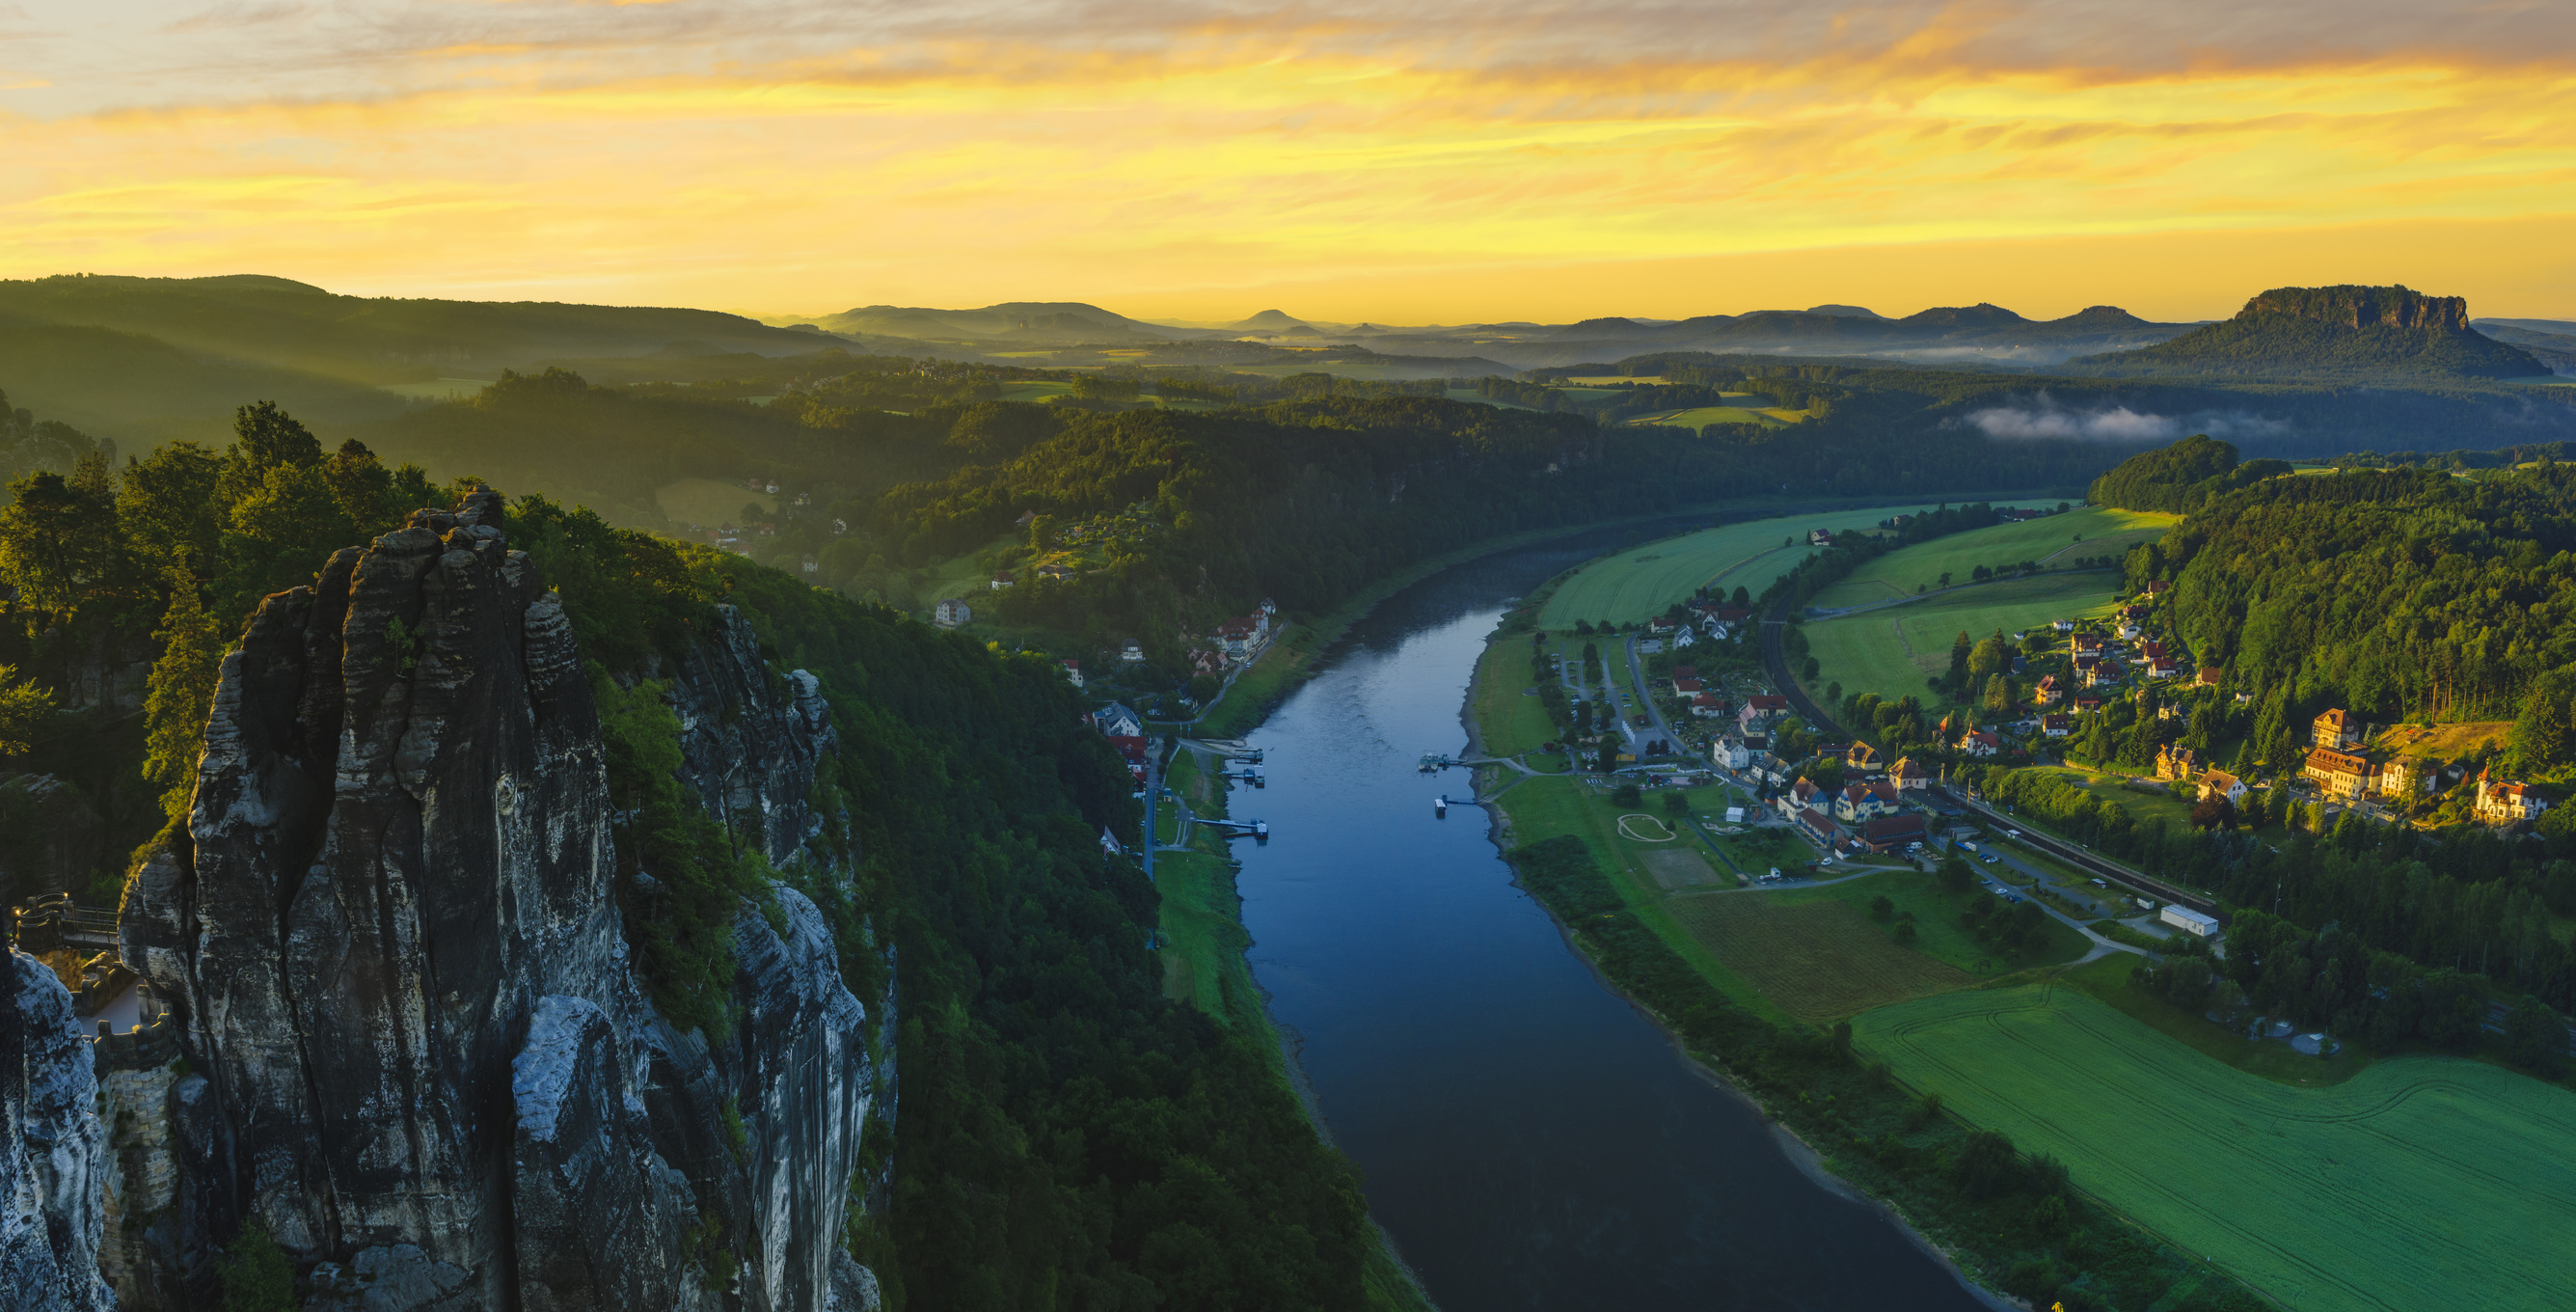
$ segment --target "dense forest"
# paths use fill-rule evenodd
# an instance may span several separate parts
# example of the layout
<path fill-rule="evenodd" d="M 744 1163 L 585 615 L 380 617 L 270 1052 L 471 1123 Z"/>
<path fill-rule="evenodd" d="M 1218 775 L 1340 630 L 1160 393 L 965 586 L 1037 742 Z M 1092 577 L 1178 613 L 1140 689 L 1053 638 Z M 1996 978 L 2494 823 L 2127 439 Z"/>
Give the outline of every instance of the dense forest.
<path fill-rule="evenodd" d="M 2263 479 L 2292 473 L 2291 465 L 2274 459 L 2240 463 L 2235 445 L 2198 435 L 2156 450 L 2139 454 L 2093 482 L 2087 494 L 2092 504 L 2133 510 L 2184 513 L 2198 509 L 2216 497 Z"/>
<path fill-rule="evenodd" d="M 786 874 L 833 916 L 852 978 L 869 978 L 873 927 L 889 926 L 902 969 L 901 1092 L 892 1205 L 881 1223 L 858 1222 L 853 1240 L 912 1308 L 1125 1307 L 1354 1307 L 1370 1235 L 1355 1178 L 1246 1038 L 1161 995 L 1161 969 L 1147 943 L 1157 922 L 1156 893 L 1130 859 L 1102 856 L 1103 826 L 1135 836 L 1125 774 L 1051 661 L 1002 653 L 708 548 L 674 545 L 532 497 L 514 504 L 509 529 L 559 584 L 607 708 L 631 702 L 660 635 L 686 635 L 719 601 L 742 609 L 777 668 L 806 668 L 820 677 L 844 746 L 827 771 L 825 813 L 837 818 L 810 844 L 860 872 L 849 888 L 817 887 L 793 870 Z M 687 910 L 665 898 L 630 908 L 630 939 L 670 937 Z M 679 835 L 629 832 L 633 842 L 675 844 Z M 674 862 L 653 864 L 668 886 Z"/>
<path fill-rule="evenodd" d="M 2173 624 L 2203 663 L 2226 666 L 2233 687 L 2253 695 L 2262 711 L 2254 731 L 2256 748 L 2277 767 L 2292 759 L 2309 716 L 2334 704 L 2376 721 L 2553 718 L 2547 694 L 2576 660 L 2576 467 L 2547 463 L 2473 480 L 2425 469 L 2393 469 L 2263 481 L 2219 498 L 2131 556 L 2131 580 L 2171 579 Z M 2535 773 L 2566 765 L 2568 747 L 2535 734 L 2519 752 Z"/>
<path fill-rule="evenodd" d="M 956 555 L 1014 535 L 1030 553 L 1057 548 L 1065 525 L 1122 517 L 1119 545 L 1067 579 L 1022 581 L 993 603 L 1002 623 L 1102 638 L 1119 632 L 1142 639 L 1151 653 L 1267 596 L 1296 611 L 1323 608 L 1391 569 L 1482 536 L 1662 509 L 1729 495 L 1926 496 L 2003 487 L 2071 488 L 2100 465 L 2096 449 L 2066 442 L 2012 447 L 1967 436 L 1890 456 L 1881 443 L 1857 436 L 1753 430 L 1717 440 L 1680 430 L 1596 425 L 1589 418 L 1405 395 L 1364 399 L 1334 396 L 1224 412 L 1135 411 L 1075 417 L 1060 434 L 1000 464 L 964 466 L 940 483 L 893 489 L 880 502 L 871 524 L 877 542 L 902 561 Z"/>
<path fill-rule="evenodd" d="M 2061 771 L 1992 771 L 1983 782 L 1991 800 L 2037 816 L 2080 841 L 2136 864 L 2146 871 L 2209 890 L 2238 911 L 2229 932 L 2231 972 L 2259 977 L 2272 948 L 2317 934 L 2353 945 L 2348 969 L 2324 978 L 2301 969 L 2281 972 L 2273 995 L 2256 995 L 2266 1009 L 2353 1036 L 2366 1034 L 2384 1050 L 2415 1037 L 2456 1049 L 2476 1043 L 2477 1026 L 2421 1028 L 2429 1014 L 2416 989 L 2450 990 L 2458 977 L 2481 999 L 2480 976 L 2563 1011 L 2576 1009 L 2576 952 L 2553 932 L 2553 917 L 2576 915 L 2576 829 L 2556 822 L 2537 838 L 2513 839 L 2474 825 L 2432 834 L 2411 827 L 2376 824 L 2346 810 L 2329 822 L 2320 807 L 2288 806 L 2284 789 L 2251 794 L 2252 821 L 2285 823 L 2291 836 L 2276 846 L 2232 827 L 2137 823 L 2119 803 L 2075 785 Z M 2248 938 L 2239 927 L 2256 911 L 2288 928 Z M 2388 996 L 2371 989 L 2403 985 Z M 2321 968 L 2332 947 L 2310 963 Z"/>
<path fill-rule="evenodd" d="M 1356 1305 L 1370 1236 L 1355 1179 L 1248 1041 L 1159 991 L 1156 892 L 1128 858 L 1103 855 L 1102 829 L 1136 836 L 1127 778 L 1051 661 L 1007 654 L 706 547 L 668 542 L 531 495 L 511 506 L 508 531 L 559 589 L 592 675 L 620 812 L 619 897 L 640 974 L 656 1004 L 683 1029 L 726 1023 L 708 999 L 729 975 L 733 909 L 780 877 L 811 896 L 833 923 L 847 977 L 864 996 L 894 947 L 902 989 L 902 1108 L 889 1195 L 853 1217 L 849 1242 L 887 1281 L 895 1306 L 988 1309 L 1027 1307 L 1341 1308 Z M 0 669 L 0 767 L 58 775 L 107 816 L 111 842 L 88 901 L 114 903 L 131 850 L 183 810 L 219 664 L 256 597 L 307 580 L 329 552 L 395 527 L 414 506 L 450 499 L 415 467 L 387 468 L 356 441 L 331 451 L 288 414 L 245 406 L 225 450 L 176 443 L 116 469 L 93 448 L 68 472 L 25 475 L 0 513 L 0 577 L 10 599 Z M 708 625 L 717 604 L 739 607 L 776 668 L 817 674 L 842 738 L 817 787 L 828 824 L 807 846 L 856 876 L 845 882 L 739 855 L 716 821 L 672 779 L 679 727 L 651 678 Z M 68 705 L 66 694 L 137 658 L 150 671 L 139 718 Z"/>

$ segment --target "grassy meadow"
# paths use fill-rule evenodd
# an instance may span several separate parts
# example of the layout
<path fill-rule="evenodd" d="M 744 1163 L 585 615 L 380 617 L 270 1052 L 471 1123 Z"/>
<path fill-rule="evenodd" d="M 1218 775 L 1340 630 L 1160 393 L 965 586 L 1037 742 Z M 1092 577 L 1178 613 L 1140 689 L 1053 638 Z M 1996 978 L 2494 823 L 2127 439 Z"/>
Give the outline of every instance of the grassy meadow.
<path fill-rule="evenodd" d="M 1895 943 L 1887 928 L 1871 921 L 1863 910 L 1837 898 L 1789 905 L 1769 894 L 1716 892 L 1674 898 L 1673 917 L 1701 944 L 1744 976 L 1785 1012 L 1809 1024 L 1822 1024 L 1875 1007 L 1974 985 L 1975 978 L 1921 951 Z"/>
<path fill-rule="evenodd" d="M 1641 425 L 1670 426 L 1696 430 L 1714 424 L 1730 423 L 1741 424 L 1750 423 L 1773 428 L 1786 427 L 1808 417 L 1809 411 L 1766 407 L 1726 405 L 1688 408 L 1638 417 L 1630 422 Z"/>
<path fill-rule="evenodd" d="M 1948 535 L 1895 551 L 1869 562 L 1819 595 L 1811 604 L 1820 608 L 1840 608 L 1916 595 L 1917 587 L 1938 588 L 1941 575 L 1951 574 L 1954 584 L 1968 582 L 1977 565 L 2000 566 L 2028 560 L 2046 563 L 2051 556 L 2124 556 L 2133 545 L 2160 537 L 2179 516 L 2087 506 L 2058 515 Z"/>
<path fill-rule="evenodd" d="M 1481 753 L 1494 756 L 1514 756 L 1534 751 L 1557 736 L 1539 697 L 1530 694 L 1542 677 L 1531 674 L 1529 643 L 1515 635 L 1489 643 L 1481 659 L 1471 690 L 1471 705 Z"/>
<path fill-rule="evenodd" d="M 1865 691 L 1891 698 L 1910 694 L 1930 700 L 1924 681 L 1947 671 L 1952 643 L 1962 630 L 1979 640 L 2000 629 L 2008 634 L 2065 617 L 2105 614 L 2112 610 L 2114 574 L 2090 572 L 2040 575 L 1975 587 L 1921 602 L 1803 624 L 1803 630 L 1820 668 L 1810 692 L 1820 695 L 1827 682 L 1840 682 L 1846 695 Z"/>
<path fill-rule="evenodd" d="M 1659 799 L 1650 796 L 1643 807 L 1615 806 L 1603 794 L 1571 775 L 1526 779 L 1495 799 L 1509 823 L 1512 844 L 1524 844 L 1569 833 L 1582 841 L 1600 868 L 1640 920 L 1680 954 L 1699 973 L 1732 1000 L 1779 1024 L 1793 1017 L 1674 916 L 1674 902 L 1664 881 L 1671 878 L 1669 856 L 1690 853 L 1709 865 L 1713 877 L 1733 882 L 1724 862 L 1688 836 L 1670 843 L 1643 843 L 1620 835 L 1617 825 L 1619 815 L 1640 811 L 1660 815 Z M 1718 803 L 1719 788 L 1694 789 L 1694 812 Z"/>
<path fill-rule="evenodd" d="M 1975 941 L 1959 923 L 1961 911 L 1973 901 L 1994 897 L 1980 888 L 1956 895 L 1942 891 L 1933 877 L 1907 868 L 1824 886 L 1778 891 L 1760 896 L 1784 908 L 1836 903 L 1861 913 L 1874 897 L 1888 897 L 1895 913 L 1912 912 L 1919 932 L 1912 950 L 1979 979 L 1992 978 L 2031 966 L 2071 961 L 2083 955 L 2092 945 L 2083 935 L 2052 919 L 2044 922 L 2042 947 L 2017 961 L 1999 959 Z M 1883 938 L 1890 926 L 1872 925 Z"/>
<path fill-rule="evenodd" d="M 1865 1013 L 1855 1020 L 1856 1044 L 1975 1125 L 2001 1129 L 2026 1150 L 2054 1154 L 2069 1165 L 2075 1182 L 2190 1253 L 2204 1255 L 2294 1312 L 2353 1312 L 2441 1307 L 2538 1310 L 2576 1305 L 2576 1264 L 2568 1261 L 2567 1236 L 2576 1229 L 2576 1093 L 2481 1063 L 2420 1056 L 2381 1061 L 2330 1087 L 2295 1088 L 2228 1067 L 2061 981 L 1944 993 Z"/>
<path fill-rule="evenodd" d="M 1713 580 L 1757 594 L 1811 552 L 1805 541 L 1808 531 L 1821 527 L 1837 532 L 1874 527 L 1881 519 L 1930 507 L 1856 509 L 1735 523 L 1638 545 L 1583 566 L 1569 576 L 1541 610 L 1539 626 L 1552 630 L 1570 629 L 1576 621 L 1635 623 L 1660 613 Z M 1782 547 L 1783 538 L 1794 539 L 1794 545 Z"/>

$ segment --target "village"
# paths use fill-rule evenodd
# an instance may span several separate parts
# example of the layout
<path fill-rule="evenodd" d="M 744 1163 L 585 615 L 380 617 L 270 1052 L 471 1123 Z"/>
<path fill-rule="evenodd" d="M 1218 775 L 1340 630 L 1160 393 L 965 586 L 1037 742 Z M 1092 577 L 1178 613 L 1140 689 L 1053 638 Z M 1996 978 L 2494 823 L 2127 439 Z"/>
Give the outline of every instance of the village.
<path fill-rule="evenodd" d="M 1565 697 L 1566 757 L 1611 774 L 1666 779 L 1702 760 L 1752 800 L 1756 822 L 1784 826 L 1828 859 L 1921 853 L 1950 835 L 1989 770 L 2055 765 L 2105 798 L 2160 799 L 2203 827 L 2269 820 L 2324 830 L 2348 812 L 2371 822 L 2434 825 L 2460 818 L 2509 830 L 2536 822 L 2549 805 L 2538 790 L 2499 775 L 2488 762 L 2495 743 L 2446 758 L 2425 750 L 2462 737 L 2415 725 L 2386 726 L 2375 736 L 2355 714 L 2331 708 L 2315 716 L 2289 769 L 2258 767 L 2242 744 L 2223 765 L 2211 744 L 2247 738 L 2251 696 L 2231 689 L 2224 668 L 2197 664 L 2157 620 L 2170 585 L 2152 580 L 2098 621 L 2064 618 L 2028 631 L 1993 635 L 2003 652 L 2001 704 L 1953 707 L 1924 728 L 1918 699 L 1857 694 L 1808 719 L 1757 655 L 1756 623 L 1746 607 L 1704 592 L 1625 632 L 1579 624 L 1554 662 Z M 1639 668 L 1638 697 L 1614 673 L 1623 649 Z M 1595 634 L 1620 641 L 1603 662 L 1597 644 L 1573 645 Z M 1818 727 L 1839 722 L 1861 732 L 1841 739 Z M 1800 687 L 1797 702 L 1825 701 Z"/>

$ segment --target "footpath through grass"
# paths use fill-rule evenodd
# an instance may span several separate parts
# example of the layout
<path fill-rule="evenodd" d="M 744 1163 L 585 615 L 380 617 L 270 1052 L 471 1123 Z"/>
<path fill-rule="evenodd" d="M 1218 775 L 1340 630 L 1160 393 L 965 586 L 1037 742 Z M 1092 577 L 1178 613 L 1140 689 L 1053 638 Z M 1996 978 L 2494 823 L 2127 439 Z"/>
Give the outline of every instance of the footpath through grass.
<path fill-rule="evenodd" d="M 2006 1131 L 2024 1149 L 2055 1154 L 2070 1166 L 2074 1182 L 2192 1253 L 2205 1255 L 2294 1312 L 2429 1308 L 2558 1309 L 2576 1306 L 2576 1169 L 2576 1093 L 2489 1066 L 2450 1058 L 2406 1057 L 2382 1061 L 2331 1087 L 2293 1088 L 2225 1066 L 2061 980 L 2008 988 L 1947 993 L 1865 1013 L 1855 1021 L 1856 1045 L 1973 1123 Z"/>

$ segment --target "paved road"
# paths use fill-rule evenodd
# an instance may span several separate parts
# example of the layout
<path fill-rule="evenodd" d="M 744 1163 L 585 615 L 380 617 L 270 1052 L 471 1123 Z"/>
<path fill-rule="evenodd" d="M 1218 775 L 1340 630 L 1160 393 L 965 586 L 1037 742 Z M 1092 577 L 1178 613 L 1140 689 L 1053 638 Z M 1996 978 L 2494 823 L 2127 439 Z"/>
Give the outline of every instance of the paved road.
<path fill-rule="evenodd" d="M 1150 883 L 1154 873 L 1154 854 L 1157 849 L 1155 806 L 1157 796 L 1162 787 L 1161 754 L 1148 750 L 1148 772 L 1144 790 L 1144 814 L 1140 845 L 1143 850 L 1142 867 Z M 1182 821 L 1186 826 L 1186 811 Z"/>
<path fill-rule="evenodd" d="M 2091 890 L 2069 889 L 2056 876 L 2027 863 L 1999 843 L 1980 844 L 1988 850 L 1982 854 L 1960 854 L 1983 876 L 1991 877 L 1990 872 L 2000 866 L 2028 877 L 2055 894 L 2085 904 L 2098 904 Z M 2094 947 L 2077 964 L 2094 960 L 2113 951 L 2131 952 L 2143 956 L 2151 955 L 2143 949 L 2110 939 L 2044 901 L 2031 897 L 2032 902 L 2046 914 L 2082 934 Z M 1982 856 L 1991 854 L 1999 858 L 1994 864 L 1985 863 Z"/>
<path fill-rule="evenodd" d="M 1764 618 L 1761 625 L 1761 644 L 1764 663 L 1772 681 L 1811 730 L 1824 739 L 1847 741 L 1849 737 L 1834 720 L 1808 698 L 1788 668 L 1781 644 L 1782 618 Z"/>
<path fill-rule="evenodd" d="M 1675 752 L 1683 754 L 1683 738 L 1673 730 L 1652 698 L 1637 649 L 1640 634 L 1631 633 L 1626 636 L 1624 645 L 1634 687 L 1638 690 L 1643 712 L 1650 717 L 1651 737 L 1659 737 L 1671 746 Z M 1641 735 L 1632 727 L 1629 735 L 1633 750 Z"/>

